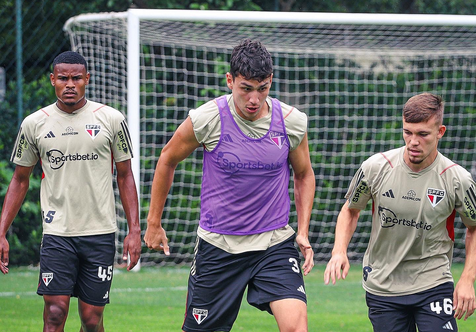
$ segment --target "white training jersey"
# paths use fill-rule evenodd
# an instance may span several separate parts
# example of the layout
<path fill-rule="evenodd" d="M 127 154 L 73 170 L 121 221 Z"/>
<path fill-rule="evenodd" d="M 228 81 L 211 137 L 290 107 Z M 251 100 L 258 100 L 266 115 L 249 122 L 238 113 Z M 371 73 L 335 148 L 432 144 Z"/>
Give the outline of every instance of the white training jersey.
<path fill-rule="evenodd" d="M 117 110 L 105 105 L 87 100 L 86 105 L 71 114 L 61 111 L 54 103 L 26 117 L 21 126 L 11 159 L 15 164 L 28 167 L 33 166 L 40 160 L 43 172 L 40 195 L 43 223 L 43 233 L 61 236 L 85 236 L 111 233 L 116 231 L 116 218 L 113 188 L 113 161 L 121 162 L 132 158 L 131 144 L 128 129 L 123 115 Z"/>
<path fill-rule="evenodd" d="M 450 269 L 452 261 L 454 238 L 454 223 L 457 212 L 466 226 L 476 226 L 476 188 L 470 173 L 439 153 L 431 165 L 419 172 L 412 171 L 405 163 L 403 157 L 405 146 L 372 156 L 363 163 L 353 179 L 346 196 L 349 202 L 349 207 L 362 210 L 366 207 L 368 201 L 372 199 L 372 227 L 369 243 L 363 261 L 363 288 L 373 294 L 383 296 L 397 296 L 417 293 L 434 287 L 440 284 L 453 281 Z"/>

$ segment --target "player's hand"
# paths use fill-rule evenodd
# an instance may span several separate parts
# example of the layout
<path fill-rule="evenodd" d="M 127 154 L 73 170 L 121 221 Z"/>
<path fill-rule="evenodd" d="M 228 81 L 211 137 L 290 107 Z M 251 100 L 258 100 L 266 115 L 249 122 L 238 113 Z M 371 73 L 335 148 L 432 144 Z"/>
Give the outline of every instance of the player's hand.
<path fill-rule="evenodd" d="M 123 262 L 127 262 L 129 255 L 130 260 L 127 269 L 129 271 L 135 267 L 140 257 L 141 251 L 141 241 L 140 232 L 133 232 L 135 233 L 130 233 L 125 237 L 123 245 Z"/>
<path fill-rule="evenodd" d="M 341 279 L 345 279 L 347 275 L 350 268 L 350 264 L 348 258 L 346 254 L 333 254 L 331 258 L 326 267 L 324 274 L 324 281 L 327 286 L 332 279 L 332 284 L 335 284 L 336 280 Z"/>
<path fill-rule="evenodd" d="M 473 282 L 461 278 L 459 282 L 456 285 L 453 298 L 453 309 L 455 312 L 454 316 L 456 319 L 460 319 L 464 317 L 464 321 L 474 313 L 476 308 L 475 291 Z"/>
<path fill-rule="evenodd" d="M 166 256 L 170 255 L 169 247 L 168 245 L 168 241 L 165 230 L 161 227 L 155 228 L 157 227 L 147 227 L 144 238 L 145 243 L 148 248 L 159 251 L 163 250 Z"/>
<path fill-rule="evenodd" d="M 296 241 L 305 260 L 303 265 L 302 268 L 304 275 L 306 275 L 311 272 L 314 266 L 314 262 L 313 255 L 314 257 L 314 252 L 310 244 L 307 236 L 297 235 L 296 240 Z"/>
<path fill-rule="evenodd" d="M 5 237 L 1 237 L 0 240 L 0 271 L 4 274 L 8 273 L 9 269 L 8 270 L 9 258 L 9 244 Z"/>

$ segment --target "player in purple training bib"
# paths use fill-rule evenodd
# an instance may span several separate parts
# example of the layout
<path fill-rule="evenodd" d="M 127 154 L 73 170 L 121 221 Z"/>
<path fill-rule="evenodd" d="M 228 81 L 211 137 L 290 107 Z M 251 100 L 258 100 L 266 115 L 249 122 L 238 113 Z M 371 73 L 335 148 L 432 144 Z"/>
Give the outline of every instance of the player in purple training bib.
<path fill-rule="evenodd" d="M 166 235 L 161 225 L 161 217 L 176 165 L 200 146 L 204 147 L 203 177 L 201 192 L 201 211 L 195 255 L 191 268 L 183 331 L 230 331 L 238 313 L 243 295 L 247 288 L 247 299 L 250 304 L 274 315 L 280 331 L 307 331 L 307 305 L 303 278 L 314 266 L 313 251 L 307 237 L 315 190 L 315 177 L 310 161 L 307 133 L 307 116 L 295 108 L 269 97 L 273 74 L 272 56 L 259 41 L 245 40 L 233 49 L 230 64 L 230 72 L 226 74 L 227 84 L 232 93 L 215 99 L 191 111 L 162 151 L 155 171 L 147 229 L 144 239 L 149 248 L 169 253 Z M 298 229 L 296 233 L 288 224 L 290 207 L 289 189 L 291 165 L 293 169 L 295 202 L 298 218 Z M 301 271 L 300 257 L 294 243 L 298 245 L 304 259 Z"/>

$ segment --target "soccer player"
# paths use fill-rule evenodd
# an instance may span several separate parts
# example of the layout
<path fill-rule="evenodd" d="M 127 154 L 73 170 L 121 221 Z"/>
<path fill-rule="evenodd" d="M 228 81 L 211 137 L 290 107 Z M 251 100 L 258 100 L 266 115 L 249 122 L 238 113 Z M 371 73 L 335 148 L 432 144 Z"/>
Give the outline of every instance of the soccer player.
<path fill-rule="evenodd" d="M 441 154 L 436 147 L 446 131 L 443 121 L 444 102 L 440 97 L 429 93 L 421 93 L 409 99 L 403 109 L 403 136 L 406 146 L 374 155 L 365 161 L 355 175 L 345 196 L 347 200 L 340 211 L 337 221 L 334 248 L 324 274 L 325 284 L 347 276 L 350 267 L 347 255 L 347 247 L 356 227 L 360 211 L 366 207 L 368 201 L 372 198 L 372 226 L 369 244 L 363 259 L 363 286 L 366 291 L 366 301 L 369 308 L 369 317 L 375 332 L 416 331 L 416 326 L 420 332 L 457 331 L 456 319 L 466 319 L 475 312 L 476 242 L 476 188 L 470 173 Z M 466 260 L 464 269 L 455 289 L 450 269 L 454 242 L 454 223 L 456 211 L 467 228 L 466 241 Z"/>
<path fill-rule="evenodd" d="M 29 186 L 29 177 L 36 163 L 40 160 L 43 173 L 40 196 L 43 225 L 43 237 L 40 252 L 40 275 L 37 293 L 44 298 L 44 331 L 63 331 L 69 309 L 70 297 L 77 296 L 81 327 L 80 331 L 104 331 L 103 322 L 104 306 L 108 303 L 114 265 L 116 224 L 115 201 L 113 191 L 113 161 L 116 167 L 118 188 L 130 230 L 124 241 L 123 260 L 130 256 L 129 270 L 133 268 L 139 259 L 141 246 L 137 193 L 130 163 L 132 153 L 128 130 L 123 114 L 113 108 L 86 99 L 84 94 L 90 78 L 85 59 L 78 53 L 69 51 L 60 54 L 54 59 L 50 76 L 51 83 L 55 90 L 57 101 L 25 118 L 20 128 L 11 159 L 17 165 L 4 201 L 0 222 L 0 268 L 3 273 L 8 273 L 9 249 L 6 234 L 20 208 Z"/>
<path fill-rule="evenodd" d="M 176 165 L 199 147 L 204 146 L 203 175 L 201 197 L 201 213 L 194 259 L 189 278 L 185 320 L 182 329 L 186 331 L 230 331 L 237 316 L 245 289 L 248 287 L 247 301 L 252 305 L 273 314 L 281 331 L 307 331 L 307 308 L 303 277 L 313 269 L 313 251 L 308 239 L 308 230 L 315 189 L 315 179 L 310 160 L 307 136 L 307 118 L 304 113 L 269 96 L 273 75 L 271 55 L 259 41 L 245 40 L 234 48 L 231 56 L 230 71 L 226 75 L 227 85 L 232 93 L 220 97 L 192 110 L 163 149 L 157 164 L 152 187 L 148 225 L 144 239 L 149 248 L 169 253 L 166 234 L 161 225 L 161 217 Z M 290 202 L 288 191 L 291 164 L 294 174 L 295 203 L 298 216 L 298 234 L 288 225 Z M 301 271 L 299 254 L 294 245 L 295 241 L 298 245 L 305 260 Z"/>

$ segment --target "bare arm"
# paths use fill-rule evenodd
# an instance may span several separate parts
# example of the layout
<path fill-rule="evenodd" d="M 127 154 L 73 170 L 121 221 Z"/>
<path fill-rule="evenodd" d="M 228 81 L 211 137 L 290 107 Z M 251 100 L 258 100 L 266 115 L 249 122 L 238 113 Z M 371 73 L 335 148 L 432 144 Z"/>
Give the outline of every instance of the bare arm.
<path fill-rule="evenodd" d="M 298 228 L 296 240 L 305 259 L 303 266 L 304 275 L 307 275 L 312 269 L 314 265 L 313 257 L 314 253 L 309 242 L 309 226 L 315 192 L 315 176 L 311 165 L 309 151 L 307 133 L 298 147 L 289 153 L 289 157 L 294 173 L 294 191 L 295 203 L 298 219 Z"/>
<path fill-rule="evenodd" d="M 467 230 L 465 244 L 466 254 L 465 265 L 461 276 L 455 288 L 453 301 L 453 305 L 455 312 L 455 318 L 460 319 L 464 316 L 464 321 L 473 314 L 476 308 L 474 283 L 476 278 L 476 227 L 468 227 Z"/>
<path fill-rule="evenodd" d="M 16 167 L 5 197 L 2 210 L 0 222 L 0 269 L 3 274 L 8 273 L 9 255 L 9 245 L 6 239 L 6 234 L 14 219 L 20 209 L 29 187 L 29 179 L 34 166 L 29 167 L 19 166 L 17 165 Z"/>
<path fill-rule="evenodd" d="M 338 216 L 337 220 L 334 246 L 331 258 L 327 265 L 324 275 L 324 281 L 327 285 L 331 279 L 333 284 L 335 284 L 336 280 L 341 278 L 345 279 L 348 273 L 350 266 L 347 255 L 347 249 L 351 239 L 355 231 L 360 214 L 360 210 L 356 209 L 350 209 L 348 206 L 348 201 L 343 206 Z"/>
<path fill-rule="evenodd" d="M 144 240 L 148 248 L 156 250 L 164 250 L 165 255 L 169 255 L 168 239 L 161 224 L 161 218 L 168 193 L 172 185 L 175 170 L 179 162 L 180 162 L 190 155 L 194 150 L 200 146 L 194 134 L 191 120 L 188 117 L 178 128 L 171 139 L 165 146 L 162 151 L 157 164 L 152 185 L 150 207 L 147 222 L 147 227 Z"/>
<path fill-rule="evenodd" d="M 139 219 L 138 198 L 137 191 L 131 167 L 131 160 L 116 163 L 117 179 L 118 187 L 123 208 L 126 215 L 129 230 L 127 235 L 124 240 L 123 249 L 123 260 L 127 261 L 128 253 L 130 258 L 130 262 L 127 268 L 129 271 L 136 265 L 140 257 L 141 249 L 141 232 Z"/>

